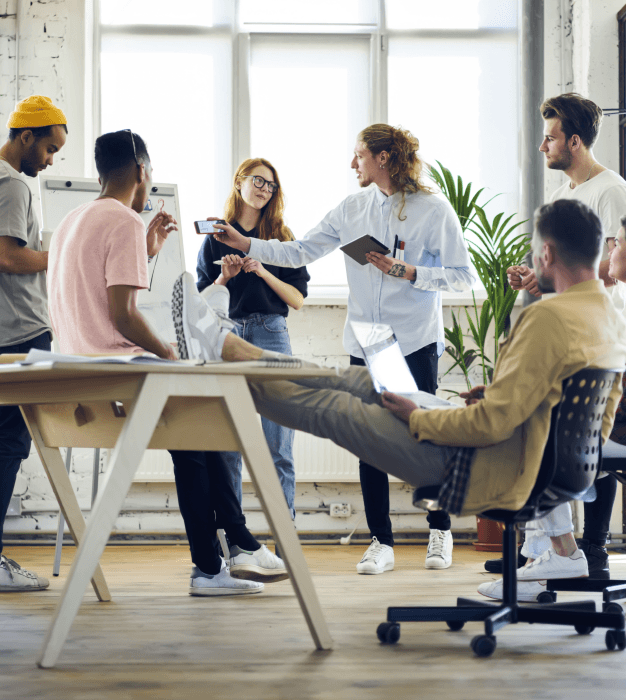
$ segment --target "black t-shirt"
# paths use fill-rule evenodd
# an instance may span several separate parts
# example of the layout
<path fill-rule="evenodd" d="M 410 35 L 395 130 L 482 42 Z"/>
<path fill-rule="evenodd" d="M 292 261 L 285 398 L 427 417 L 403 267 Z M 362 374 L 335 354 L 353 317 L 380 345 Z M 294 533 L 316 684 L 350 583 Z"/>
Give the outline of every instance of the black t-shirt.
<path fill-rule="evenodd" d="M 230 305 L 229 314 L 231 318 L 238 319 L 257 313 L 287 316 L 289 307 L 269 286 L 262 278 L 252 272 L 248 273 L 240 271 L 238 275 L 228 281 L 226 285 L 230 293 Z M 234 254 L 245 257 L 244 253 L 217 241 L 213 235 L 207 235 L 200 249 L 197 262 L 198 288 L 200 292 L 213 283 L 221 273 L 221 267 L 213 262 L 220 259 L 225 255 Z M 305 298 L 307 295 L 307 284 L 310 278 L 305 266 L 297 268 L 282 267 L 264 264 L 265 269 L 280 280 L 295 287 Z M 243 235 L 253 238 L 258 238 L 257 228 L 247 232 L 236 222 L 232 222 L 232 226 Z"/>

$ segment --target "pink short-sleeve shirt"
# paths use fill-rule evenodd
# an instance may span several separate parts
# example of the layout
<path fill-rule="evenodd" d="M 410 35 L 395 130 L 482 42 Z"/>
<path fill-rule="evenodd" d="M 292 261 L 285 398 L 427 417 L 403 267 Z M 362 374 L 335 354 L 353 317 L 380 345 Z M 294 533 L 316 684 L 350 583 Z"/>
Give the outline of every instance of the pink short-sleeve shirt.
<path fill-rule="evenodd" d="M 145 225 L 138 214 L 115 199 L 102 199 L 81 206 L 69 213 L 57 227 L 52 237 L 49 254 L 47 282 L 51 323 L 62 352 L 79 354 L 102 353 L 139 353 L 145 350 L 122 335 L 116 328 L 110 318 L 107 287 L 125 285 L 143 289 L 148 287 L 147 251 Z"/>

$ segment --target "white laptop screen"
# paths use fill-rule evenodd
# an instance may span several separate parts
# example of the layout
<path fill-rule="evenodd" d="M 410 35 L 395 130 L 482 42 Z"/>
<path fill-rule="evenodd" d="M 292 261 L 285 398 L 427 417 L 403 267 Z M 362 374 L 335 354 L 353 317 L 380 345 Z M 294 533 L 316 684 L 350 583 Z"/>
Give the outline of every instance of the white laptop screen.
<path fill-rule="evenodd" d="M 351 326 L 362 349 L 377 392 L 388 391 L 399 394 L 408 394 L 416 392 L 418 388 L 403 355 L 398 342 L 390 326 L 383 324 L 376 324 L 356 322 L 351 322 Z"/>

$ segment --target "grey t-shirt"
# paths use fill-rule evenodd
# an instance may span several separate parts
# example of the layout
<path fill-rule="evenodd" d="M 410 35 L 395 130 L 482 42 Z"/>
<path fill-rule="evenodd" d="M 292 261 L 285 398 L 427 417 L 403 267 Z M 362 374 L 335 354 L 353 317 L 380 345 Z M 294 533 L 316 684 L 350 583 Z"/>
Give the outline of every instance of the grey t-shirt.
<path fill-rule="evenodd" d="M 46 272 L 29 274 L 0 273 L 0 348 L 13 345 L 27 341 L 51 329 L 47 306 Z M 27 246 L 33 250 L 41 251 L 38 220 L 34 211 L 31 192 L 23 176 L 5 161 L 0 159 L 0 236 L 9 236 L 15 238 L 21 246 Z"/>

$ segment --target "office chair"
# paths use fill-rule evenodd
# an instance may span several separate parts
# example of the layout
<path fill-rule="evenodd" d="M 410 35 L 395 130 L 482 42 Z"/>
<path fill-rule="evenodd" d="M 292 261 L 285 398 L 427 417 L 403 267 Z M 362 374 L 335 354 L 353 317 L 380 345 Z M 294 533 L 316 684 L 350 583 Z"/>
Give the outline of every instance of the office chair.
<path fill-rule="evenodd" d="M 484 622 L 484 634 L 475 636 L 470 645 L 476 657 L 489 657 L 496 648 L 495 632 L 507 625 L 522 622 L 572 626 L 580 634 L 590 634 L 595 627 L 607 628 L 605 642 L 609 650 L 626 648 L 625 617 L 622 609 L 597 613 L 594 601 L 578 601 L 527 606 L 520 606 L 517 601 L 516 565 L 517 561 L 517 525 L 544 516 L 561 503 L 571 500 L 595 500 L 594 482 L 601 462 L 601 427 L 607 400 L 614 383 L 620 375 L 616 370 L 584 369 L 564 381 L 561 400 L 552 410 L 550 431 L 536 483 L 525 505 L 517 511 L 494 509 L 483 512 L 479 516 L 504 523 L 503 538 L 503 599 L 501 604 L 457 598 L 457 606 L 388 607 L 387 621 L 378 625 L 377 636 L 382 643 L 394 644 L 400 639 L 400 623 L 411 621 L 445 621 L 451 631 L 459 631 L 467 622 L 478 621 Z M 413 504 L 426 504 L 429 510 L 437 509 L 436 501 L 439 487 L 426 487 L 415 490 Z"/>

